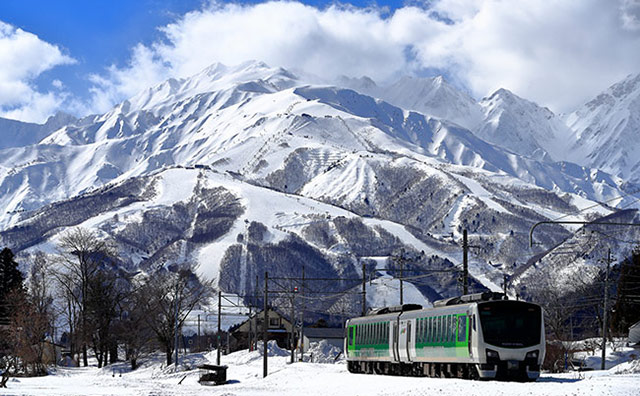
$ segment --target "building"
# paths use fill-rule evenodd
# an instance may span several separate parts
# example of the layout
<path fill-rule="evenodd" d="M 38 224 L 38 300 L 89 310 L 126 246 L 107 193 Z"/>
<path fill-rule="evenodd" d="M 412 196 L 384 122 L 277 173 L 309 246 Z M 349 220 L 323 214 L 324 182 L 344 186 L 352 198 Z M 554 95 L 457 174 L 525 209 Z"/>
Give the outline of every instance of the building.
<path fill-rule="evenodd" d="M 640 345 L 640 321 L 634 324 L 629 328 L 629 332 L 628 341 L 630 345 Z"/>
<path fill-rule="evenodd" d="M 345 330 L 341 328 L 313 328 L 309 327 L 304 329 L 303 334 L 303 353 L 307 352 L 311 342 L 319 342 L 324 339 L 329 344 L 338 348 L 343 352 L 344 346 L 344 338 Z"/>
<path fill-rule="evenodd" d="M 229 333 L 231 334 L 229 343 L 230 351 L 235 351 L 243 349 L 250 349 L 250 344 L 255 344 L 255 340 L 262 340 L 263 336 L 263 328 L 264 316 L 263 312 L 258 312 L 245 321 L 231 328 Z M 275 340 L 280 348 L 290 349 L 292 333 L 292 327 L 291 322 L 287 318 L 271 308 L 267 310 L 268 321 L 267 340 Z"/>

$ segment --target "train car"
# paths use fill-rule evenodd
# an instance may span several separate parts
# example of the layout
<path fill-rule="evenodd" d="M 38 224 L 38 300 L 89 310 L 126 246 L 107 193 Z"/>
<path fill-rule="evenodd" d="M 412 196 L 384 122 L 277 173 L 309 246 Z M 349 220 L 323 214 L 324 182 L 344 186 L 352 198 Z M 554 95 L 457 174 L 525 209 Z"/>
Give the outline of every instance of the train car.
<path fill-rule="evenodd" d="M 544 325 L 542 309 L 538 305 L 526 302 L 509 300 L 501 293 L 486 292 L 437 301 L 432 308 L 425 309 L 415 304 L 379 309 L 366 316 L 350 319 L 346 323 L 345 349 L 349 372 L 356 373 L 470 378 L 475 379 L 498 379 L 528 381 L 534 381 L 540 376 L 540 369 L 545 353 Z"/>

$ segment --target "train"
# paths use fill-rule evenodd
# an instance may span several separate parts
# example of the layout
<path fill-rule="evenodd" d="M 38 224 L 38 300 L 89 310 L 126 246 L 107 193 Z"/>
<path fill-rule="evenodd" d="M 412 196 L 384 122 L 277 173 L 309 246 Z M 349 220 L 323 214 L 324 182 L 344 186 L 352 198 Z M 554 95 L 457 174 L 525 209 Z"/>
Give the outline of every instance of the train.
<path fill-rule="evenodd" d="M 545 355 L 545 339 L 543 311 L 539 305 L 524 301 L 510 300 L 504 293 L 484 292 L 435 301 L 433 308 L 424 308 L 416 303 L 374 310 L 365 316 L 350 319 L 345 322 L 345 347 L 348 372 L 355 373 L 477 379 L 491 380 L 535 381 L 540 375 L 541 366 Z"/>

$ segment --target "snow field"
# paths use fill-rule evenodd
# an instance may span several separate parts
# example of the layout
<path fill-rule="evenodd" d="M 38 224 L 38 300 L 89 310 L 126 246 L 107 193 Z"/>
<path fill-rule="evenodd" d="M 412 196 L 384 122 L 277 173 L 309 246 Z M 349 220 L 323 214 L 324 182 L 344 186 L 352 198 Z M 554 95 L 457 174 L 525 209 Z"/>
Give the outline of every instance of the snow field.
<path fill-rule="evenodd" d="M 640 387 L 640 378 L 638 361 L 623 364 L 620 370 L 598 371 L 563 374 L 544 374 L 536 383 L 488 382 L 453 379 L 419 378 L 353 374 L 348 373 L 344 360 L 334 364 L 307 363 L 297 362 L 289 365 L 289 352 L 270 345 L 267 378 L 262 378 L 262 357 L 259 351 L 240 351 L 221 357 L 221 363 L 228 366 L 227 377 L 230 383 L 220 386 L 202 386 L 197 382 L 200 372 L 195 366 L 205 363 L 215 364 L 216 351 L 205 354 L 191 354 L 181 358 L 180 370 L 176 373 L 173 366 L 165 368 L 162 362 L 162 354 L 156 355 L 142 362 L 142 367 L 134 372 L 129 372 L 125 363 L 101 369 L 93 368 L 60 368 L 48 377 L 12 379 L 2 391 L 2 395 L 105 395 L 196 395 L 253 396 L 277 395 L 368 396 L 425 396 L 429 395 L 456 396 L 465 395 L 476 396 L 510 396 L 525 395 L 538 396 L 593 395 L 638 396 Z M 320 361 L 323 350 L 322 346 L 315 346 L 312 351 Z"/>

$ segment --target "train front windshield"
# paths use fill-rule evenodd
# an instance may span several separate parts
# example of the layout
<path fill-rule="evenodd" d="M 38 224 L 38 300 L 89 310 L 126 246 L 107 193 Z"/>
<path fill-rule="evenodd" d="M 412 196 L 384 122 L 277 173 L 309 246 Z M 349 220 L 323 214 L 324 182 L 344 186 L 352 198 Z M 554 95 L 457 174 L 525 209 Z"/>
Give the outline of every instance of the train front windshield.
<path fill-rule="evenodd" d="M 479 304 L 480 321 L 484 337 L 484 341 L 489 344 L 506 348 L 519 348 L 532 346 L 540 343 L 541 329 L 541 310 L 539 306 L 527 303 L 514 301 L 497 301 Z"/>

